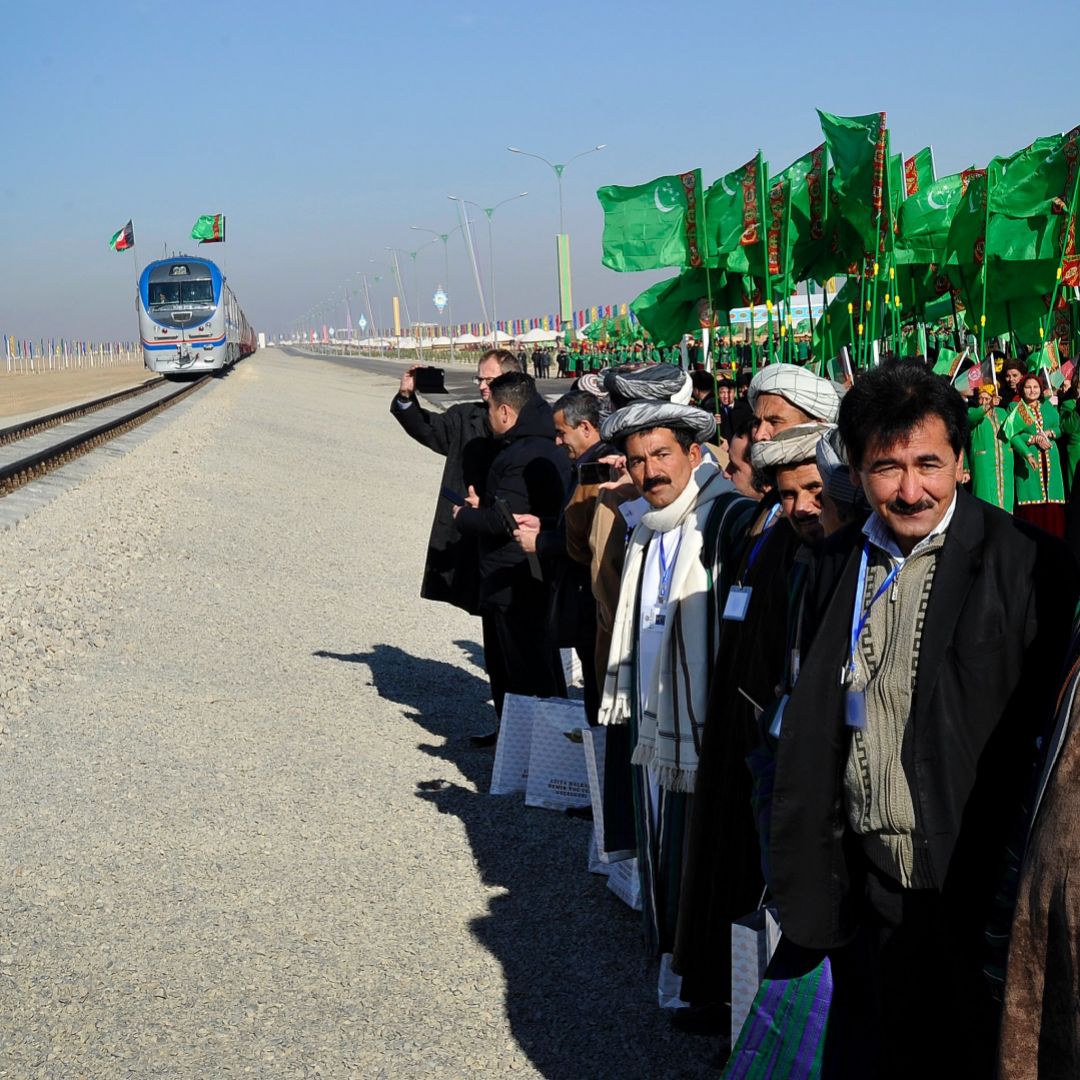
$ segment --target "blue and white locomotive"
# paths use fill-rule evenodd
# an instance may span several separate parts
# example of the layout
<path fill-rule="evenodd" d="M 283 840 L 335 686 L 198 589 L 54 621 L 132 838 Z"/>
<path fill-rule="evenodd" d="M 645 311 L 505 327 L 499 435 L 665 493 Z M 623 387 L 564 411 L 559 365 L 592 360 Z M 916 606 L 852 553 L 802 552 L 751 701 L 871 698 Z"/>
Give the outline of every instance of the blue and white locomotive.
<path fill-rule="evenodd" d="M 255 350 L 256 336 L 220 270 L 211 260 L 201 257 L 178 256 L 149 263 L 139 277 L 138 298 L 140 333 L 145 365 L 150 370 L 166 374 L 217 371 L 229 366 Z"/>

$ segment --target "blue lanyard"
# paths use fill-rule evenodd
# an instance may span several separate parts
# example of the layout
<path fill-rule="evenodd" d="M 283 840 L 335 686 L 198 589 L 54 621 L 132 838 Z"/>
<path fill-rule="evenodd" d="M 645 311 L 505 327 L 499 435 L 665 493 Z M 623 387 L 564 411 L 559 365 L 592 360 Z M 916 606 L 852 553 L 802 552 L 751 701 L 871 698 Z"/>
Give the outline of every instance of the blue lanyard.
<path fill-rule="evenodd" d="M 771 509 L 766 519 L 762 531 L 751 550 L 743 577 L 752 569 L 753 565 L 775 522 L 774 521 L 781 508 L 780 504 L 776 504 Z"/>
<path fill-rule="evenodd" d="M 869 559 L 870 542 L 868 538 L 864 542 L 860 563 L 852 620 L 850 652 L 847 670 L 853 676 L 855 669 L 855 657 L 860 637 L 868 622 L 873 606 L 884 594 L 895 579 L 902 567 L 894 564 L 885 579 L 860 615 L 862 599 L 865 593 Z"/>
<path fill-rule="evenodd" d="M 666 560 L 663 535 L 661 535 L 659 543 L 660 573 L 660 581 L 657 599 L 657 605 L 666 604 L 676 561 L 681 545 L 682 536 L 680 531 L 679 539 L 670 565 Z"/>

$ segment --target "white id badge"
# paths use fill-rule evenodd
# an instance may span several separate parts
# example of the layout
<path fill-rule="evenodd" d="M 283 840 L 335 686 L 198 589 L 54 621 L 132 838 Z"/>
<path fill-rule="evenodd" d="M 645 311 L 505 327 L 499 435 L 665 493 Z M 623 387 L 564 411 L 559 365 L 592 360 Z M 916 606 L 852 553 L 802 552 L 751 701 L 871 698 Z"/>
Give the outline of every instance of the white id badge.
<path fill-rule="evenodd" d="M 866 723 L 866 703 L 865 690 L 850 688 L 845 692 L 845 721 L 847 726 L 855 730 L 864 730 Z"/>
<path fill-rule="evenodd" d="M 728 593 L 723 615 L 723 620 L 738 621 L 744 621 L 747 614 L 752 592 L 752 587 L 732 586 Z"/>
<path fill-rule="evenodd" d="M 647 631 L 662 631 L 666 623 L 667 605 L 654 605 L 645 609 L 642 614 L 642 619 L 643 629 Z"/>

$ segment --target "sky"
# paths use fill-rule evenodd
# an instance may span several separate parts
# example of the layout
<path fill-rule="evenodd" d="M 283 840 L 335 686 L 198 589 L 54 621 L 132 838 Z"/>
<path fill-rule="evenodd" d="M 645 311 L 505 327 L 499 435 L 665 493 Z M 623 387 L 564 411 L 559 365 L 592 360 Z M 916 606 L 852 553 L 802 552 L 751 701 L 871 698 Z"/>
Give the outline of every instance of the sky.
<path fill-rule="evenodd" d="M 390 313 L 389 247 L 400 248 L 406 301 L 422 321 L 438 320 L 432 294 L 443 285 L 456 322 L 481 319 L 477 288 L 460 232 L 446 244 L 410 225 L 448 233 L 460 223 L 450 193 L 487 207 L 528 190 L 495 211 L 493 225 L 496 310 L 501 320 L 557 311 L 555 247 L 559 208 L 555 173 L 543 162 L 506 151 L 513 145 L 559 164 L 601 142 L 605 148 L 569 163 L 563 181 L 565 223 L 572 242 L 574 307 L 626 302 L 667 273 L 617 274 L 601 266 L 602 215 L 594 191 L 700 167 L 706 185 L 762 149 L 775 172 L 822 141 L 815 107 L 846 116 L 886 110 L 894 149 L 908 155 L 932 143 L 940 176 L 1080 123 L 1069 43 L 1075 38 L 1076 2 L 923 2 L 879 6 L 833 0 L 764 3 L 465 0 L 455 4 L 172 0 L 37 1 L 3 6 L 0 35 L 8 44 L 0 58 L 0 236 L 0 335 L 130 340 L 138 333 L 133 299 L 136 268 L 166 252 L 194 252 L 190 229 L 199 214 L 223 212 L 227 219 L 227 243 L 201 249 L 219 262 L 253 325 L 272 334 L 287 332 L 312 311 L 311 323 L 344 326 L 346 292 L 356 319 L 360 273 L 367 273 L 376 320 L 385 325 Z M 473 209 L 482 283 L 490 293 L 487 218 Z M 130 217 L 136 233 L 135 253 L 113 253 L 107 241 Z"/>

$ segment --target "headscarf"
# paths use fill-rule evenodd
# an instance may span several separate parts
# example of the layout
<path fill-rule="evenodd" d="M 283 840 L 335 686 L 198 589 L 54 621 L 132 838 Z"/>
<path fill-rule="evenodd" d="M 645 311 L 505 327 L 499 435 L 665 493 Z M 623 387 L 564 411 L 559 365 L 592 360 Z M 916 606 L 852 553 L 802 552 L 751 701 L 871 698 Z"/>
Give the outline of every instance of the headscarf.
<path fill-rule="evenodd" d="M 689 431 L 697 443 L 707 442 L 715 433 L 715 419 L 711 414 L 697 407 L 665 401 L 635 401 L 603 419 L 600 429 L 601 437 L 606 443 L 624 439 L 633 433 L 660 427 L 678 427 Z"/>
<path fill-rule="evenodd" d="M 672 402 L 683 406 L 690 401 L 693 385 L 690 376 L 680 368 L 667 364 L 649 364 L 635 371 L 613 368 L 604 372 L 604 388 L 611 396 L 627 401 Z"/>
<path fill-rule="evenodd" d="M 837 429 L 832 429 L 828 434 L 820 439 L 816 451 L 818 469 L 826 491 L 834 501 L 854 506 L 861 506 L 865 504 L 865 497 L 861 489 L 852 482 L 846 451 Z"/>
<path fill-rule="evenodd" d="M 748 399 L 752 408 L 756 408 L 757 399 L 762 394 L 777 394 L 816 420 L 831 424 L 836 422 L 839 406 L 839 396 L 833 384 L 802 367 L 792 364 L 771 364 L 758 372 L 751 382 L 748 393 Z"/>
<path fill-rule="evenodd" d="M 809 423 L 787 428 L 777 433 L 772 439 L 755 443 L 751 446 L 751 463 L 755 469 L 773 469 L 815 459 L 819 443 L 836 428 L 831 424 Z"/>

